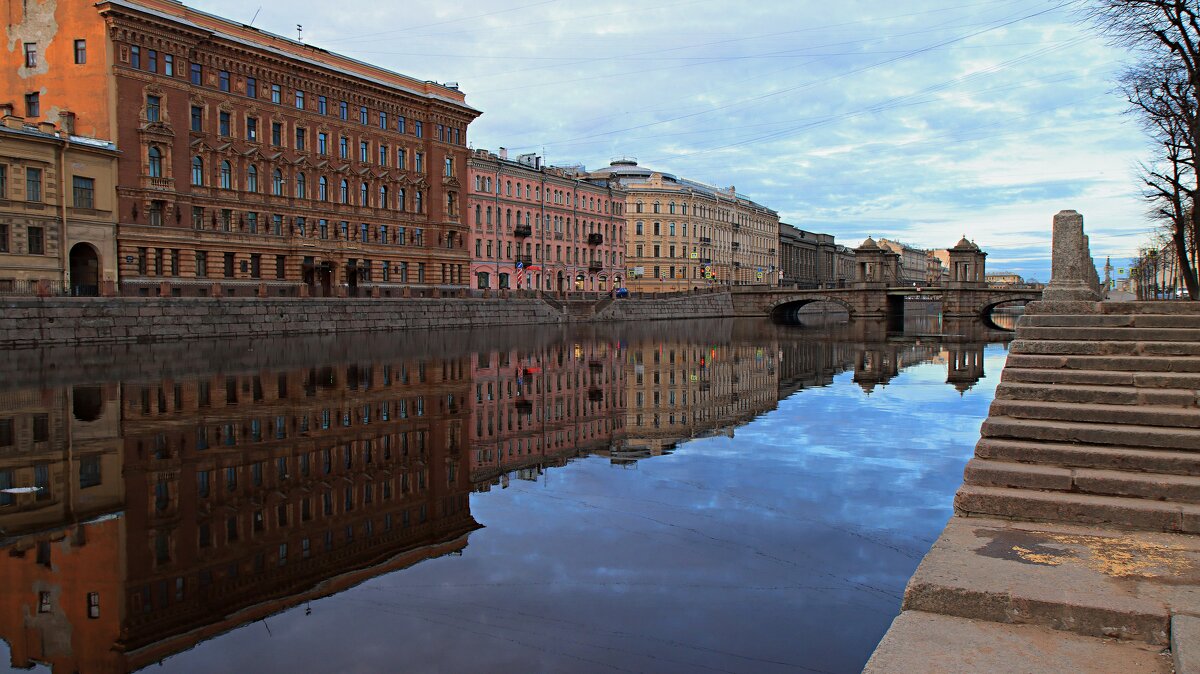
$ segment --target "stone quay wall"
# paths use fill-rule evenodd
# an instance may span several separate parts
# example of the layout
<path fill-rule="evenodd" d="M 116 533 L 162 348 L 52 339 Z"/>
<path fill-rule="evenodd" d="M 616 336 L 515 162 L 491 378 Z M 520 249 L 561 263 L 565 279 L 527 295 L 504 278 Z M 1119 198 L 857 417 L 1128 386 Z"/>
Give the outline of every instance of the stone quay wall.
<path fill-rule="evenodd" d="M 0 300 L 0 349 L 23 349 L 61 345 L 120 344 L 405 330 L 481 328 L 507 326 L 654 320 L 732 316 L 732 304 L 727 294 L 701 294 L 677 297 L 599 300 L 586 311 L 533 297 L 316 299 L 310 298 L 14 298 Z"/>

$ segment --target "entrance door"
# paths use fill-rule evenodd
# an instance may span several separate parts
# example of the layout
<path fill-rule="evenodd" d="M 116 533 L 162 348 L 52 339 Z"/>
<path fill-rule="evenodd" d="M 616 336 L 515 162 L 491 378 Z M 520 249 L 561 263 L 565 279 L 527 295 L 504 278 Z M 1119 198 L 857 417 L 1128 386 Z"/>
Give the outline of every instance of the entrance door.
<path fill-rule="evenodd" d="M 86 243 L 76 243 L 69 252 L 70 274 L 70 291 L 72 296 L 99 296 L 99 266 L 97 253 L 91 245 Z"/>

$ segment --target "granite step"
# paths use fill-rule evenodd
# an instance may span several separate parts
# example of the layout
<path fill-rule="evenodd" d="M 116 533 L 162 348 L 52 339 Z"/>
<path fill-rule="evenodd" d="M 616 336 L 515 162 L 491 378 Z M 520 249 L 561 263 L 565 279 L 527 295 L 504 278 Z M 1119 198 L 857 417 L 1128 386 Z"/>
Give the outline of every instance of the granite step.
<path fill-rule="evenodd" d="M 1200 328 L 1151 328 L 1129 327 L 1122 328 L 1100 327 L 1062 326 L 1047 327 L 1019 325 L 1015 331 L 1017 340 L 1029 339 L 1037 340 L 1072 341 L 1136 341 L 1159 342 L 1193 342 L 1200 341 Z"/>
<path fill-rule="evenodd" d="M 1024 383 L 1006 381 L 997 386 L 996 399 L 1071 403 L 1075 404 L 1140 405 L 1157 405 L 1184 408 L 1196 408 L 1200 397 L 1200 391 L 1193 390 L 1107 385 Z"/>
<path fill-rule="evenodd" d="M 1189 428 L 1169 428 L 1100 423 L 1088 423 L 1016 418 L 992 414 L 981 426 L 982 438 L 1003 438 L 1030 441 L 1071 442 L 1089 445 L 1105 445 L 1135 447 L 1145 449 L 1169 449 L 1200 453 L 1200 430 Z"/>
<path fill-rule="evenodd" d="M 969 462 L 964 472 L 964 483 L 975 486 L 1041 490 L 1186 503 L 1200 503 L 1200 477 L 1099 469 L 1068 467 L 999 461 L 976 457 Z"/>
<path fill-rule="evenodd" d="M 1200 329 L 1200 314 L 1168 315 L 1118 315 L 1096 314 L 1034 315 L 1026 314 L 1019 320 L 1018 327 L 1081 327 L 1104 328 L 1181 328 Z"/>
<path fill-rule="evenodd" d="M 980 518 L 954 517 L 919 566 L 906 588 L 903 611 L 923 611 L 1003 624 L 1033 625 L 1093 637 L 1151 644 L 1162 648 L 1171 643 L 1173 615 L 1196 615 L 1200 592 L 1194 566 L 1200 554 L 1200 537 L 1157 532 L 1127 531 L 1048 522 L 1029 523 Z M 1125 671 L 1106 667 L 1096 671 Z M 1072 668 L 1063 671 L 1091 671 Z M 1019 671 L 1056 671 L 1037 669 Z"/>
<path fill-rule="evenodd" d="M 1184 301 L 1132 301 L 1128 302 L 1106 302 L 1096 303 L 1095 306 L 1100 314 L 1135 315 L 1177 315 L 1200 316 L 1200 302 Z"/>
<path fill-rule="evenodd" d="M 1172 674 L 1172 657 L 1162 652 L 1162 647 L 1141 642 L 1073 634 L 1038 625 L 1015 624 L 973 619 L 907 609 L 895 619 L 864 668 L 864 674 L 894 674 L 919 672 L 923 674 L 958 674 L 970 672 L 1007 673 L 1050 672 L 1137 672 L 1141 674 Z M 1181 674 L 1176 665 L 1174 674 Z"/>
<path fill-rule="evenodd" d="M 1082 422 L 1190 429 L 1200 428 L 1200 409 L 1150 405 L 1082 404 L 1020 400 L 995 399 L 989 414 L 1020 418 L 1053 421 Z"/>
<path fill-rule="evenodd" d="M 1097 386 L 1116 386 L 1161 389 L 1172 389 L 1200 391 L 1200 373 L 1176 372 L 1147 372 L 1112 370 L 1072 370 L 1064 369 L 1011 367 L 1006 365 L 1002 372 L 1001 381 L 1006 383 L 1051 384 Z"/>
<path fill-rule="evenodd" d="M 1123 341 L 1108 339 L 1044 340 L 1040 339 L 1017 339 L 1011 343 L 1010 352 L 1016 354 L 1081 356 L 1081 355 L 1104 356 L 1200 356 L 1200 342 L 1149 340 Z"/>
<path fill-rule="evenodd" d="M 1172 503 L 1154 500 L 1000 487 L 964 484 L 955 495 L 954 506 L 956 514 L 966 517 L 982 517 L 1029 521 L 1071 523 L 1133 530 L 1200 534 L 1200 505 L 1189 503 Z"/>
<path fill-rule="evenodd" d="M 1085 468 L 1143 473 L 1162 473 L 1176 475 L 1200 477 L 1200 452 L 1054 442 L 1020 440 L 985 436 L 976 446 L 975 456 L 984 459 L 1021 463 L 1051 465 L 1072 468 Z"/>
<path fill-rule="evenodd" d="M 1150 373 L 1200 373 L 1200 358 L 1183 356 L 1124 356 L 1049 354 L 1027 354 L 1010 352 L 1004 368 L 1055 369 L 1094 371 L 1120 371 Z"/>

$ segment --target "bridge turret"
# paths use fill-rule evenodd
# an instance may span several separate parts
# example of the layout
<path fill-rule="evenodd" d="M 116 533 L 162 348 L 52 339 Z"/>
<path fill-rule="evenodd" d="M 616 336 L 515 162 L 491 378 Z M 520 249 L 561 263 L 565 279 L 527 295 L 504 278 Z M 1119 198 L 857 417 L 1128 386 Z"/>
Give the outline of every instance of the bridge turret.
<path fill-rule="evenodd" d="M 949 288 L 961 288 L 986 287 L 985 273 L 987 253 L 983 251 L 975 244 L 967 240 L 965 236 L 952 248 L 948 250 L 950 273 Z"/>
<path fill-rule="evenodd" d="M 883 286 L 898 283 L 900 255 L 878 245 L 873 238 L 868 237 L 858 248 L 854 249 L 856 268 L 855 287 L 865 287 L 871 285 Z"/>

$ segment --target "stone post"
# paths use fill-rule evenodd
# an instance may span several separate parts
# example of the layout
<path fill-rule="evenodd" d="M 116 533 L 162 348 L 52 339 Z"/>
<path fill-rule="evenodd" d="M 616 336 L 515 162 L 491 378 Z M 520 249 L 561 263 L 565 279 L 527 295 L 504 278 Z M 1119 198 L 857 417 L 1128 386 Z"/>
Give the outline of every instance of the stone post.
<path fill-rule="evenodd" d="M 1042 296 L 1045 301 L 1098 301 L 1103 299 L 1098 277 L 1089 249 L 1088 239 L 1083 230 L 1083 216 L 1074 210 L 1063 210 L 1054 216 L 1052 238 L 1052 261 L 1051 279 Z"/>

